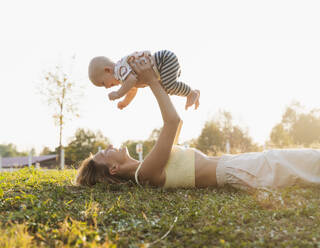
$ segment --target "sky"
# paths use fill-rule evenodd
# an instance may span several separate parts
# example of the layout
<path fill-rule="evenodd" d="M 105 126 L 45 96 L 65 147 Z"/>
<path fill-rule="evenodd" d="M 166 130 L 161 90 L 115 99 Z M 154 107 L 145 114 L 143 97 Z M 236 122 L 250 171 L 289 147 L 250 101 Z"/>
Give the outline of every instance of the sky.
<path fill-rule="evenodd" d="M 131 104 L 124 110 L 118 110 L 115 102 L 110 102 L 107 97 L 109 91 L 95 87 L 90 82 L 87 75 L 88 63 L 92 57 L 103 55 L 116 61 L 135 51 L 148 50 L 152 52 L 165 49 L 175 52 L 179 59 L 182 71 L 180 79 L 201 92 L 199 110 L 184 110 L 185 98 L 175 96 L 171 98 L 184 123 L 180 138 L 181 142 L 198 137 L 206 121 L 211 119 L 220 111 L 230 111 L 236 124 L 247 129 L 254 142 L 262 144 L 268 139 L 273 126 L 280 122 L 286 107 L 294 101 L 298 101 L 308 109 L 320 108 L 319 86 L 320 82 L 320 2 L 304 0 L 230 1 L 200 0 L 196 1 L 148 0 L 101 1 L 95 0 L 85 1 L 37 0 L 21 1 L 12 0 L 0 2 L 0 144 L 14 143 L 20 151 L 35 148 L 38 153 L 45 146 L 52 149 L 58 146 L 58 127 L 54 125 L 51 109 L 37 91 L 37 86 L 43 84 L 43 73 L 59 65 L 72 72 L 72 79 L 79 85 L 84 86 L 84 94 L 79 103 L 80 117 L 65 123 L 63 145 L 67 145 L 78 128 L 85 128 L 94 131 L 99 130 L 117 146 L 127 140 L 140 140 L 147 139 L 153 129 L 161 127 L 162 123 L 161 115 L 154 97 L 148 88 L 141 89 Z M 71 67 L 71 57 L 75 55 L 75 61 Z"/>

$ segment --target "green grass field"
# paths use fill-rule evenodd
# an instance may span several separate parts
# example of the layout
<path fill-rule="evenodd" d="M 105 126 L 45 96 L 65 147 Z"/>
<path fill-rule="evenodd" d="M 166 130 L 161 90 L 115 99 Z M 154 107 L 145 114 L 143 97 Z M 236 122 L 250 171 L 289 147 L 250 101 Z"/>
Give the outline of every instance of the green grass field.
<path fill-rule="evenodd" d="M 108 186 L 101 184 L 91 188 L 72 186 L 75 170 L 58 171 L 54 170 L 44 171 L 26 168 L 15 172 L 0 172 L 0 219 L 1 223 L 0 238 L 0 247 L 141 247 L 320 247 L 320 187 L 289 188 L 276 192 L 258 191 L 249 193 L 229 188 L 223 189 L 200 189 L 192 190 L 188 189 L 168 190 L 147 188 L 143 189 L 134 185 Z"/>

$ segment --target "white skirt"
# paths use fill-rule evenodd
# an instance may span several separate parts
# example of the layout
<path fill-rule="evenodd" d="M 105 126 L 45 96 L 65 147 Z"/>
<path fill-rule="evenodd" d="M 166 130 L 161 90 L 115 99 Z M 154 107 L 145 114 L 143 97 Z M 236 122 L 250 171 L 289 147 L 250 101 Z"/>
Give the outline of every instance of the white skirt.
<path fill-rule="evenodd" d="M 316 149 L 275 149 L 262 152 L 247 153 L 236 155 L 223 155 L 220 159 L 216 170 L 216 174 L 218 186 L 222 186 L 228 184 L 234 187 L 243 189 L 254 188 L 279 188 L 293 185 L 320 184 L 320 150 Z"/>

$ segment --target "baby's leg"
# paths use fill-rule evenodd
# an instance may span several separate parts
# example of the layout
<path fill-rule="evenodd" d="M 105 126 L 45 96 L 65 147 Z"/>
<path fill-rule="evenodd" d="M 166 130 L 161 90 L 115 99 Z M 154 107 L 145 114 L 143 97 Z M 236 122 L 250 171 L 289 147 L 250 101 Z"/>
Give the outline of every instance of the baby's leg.
<path fill-rule="evenodd" d="M 182 82 L 178 82 L 177 80 L 180 75 L 180 65 L 177 57 L 174 53 L 167 50 L 163 50 L 163 51 L 156 52 L 154 56 L 156 61 L 157 67 L 160 74 L 161 80 L 162 85 L 168 94 L 182 96 L 187 96 L 191 93 L 191 88 L 186 84 Z"/>
<path fill-rule="evenodd" d="M 167 87 L 166 92 L 167 90 L 168 94 L 180 96 L 185 96 L 187 99 L 185 107 L 186 111 L 190 106 L 195 105 L 195 109 L 197 109 L 199 106 L 200 91 L 198 90 L 192 90 L 191 87 L 186 84 L 182 82 L 178 82 L 176 81 L 169 86 L 171 87 Z"/>
<path fill-rule="evenodd" d="M 164 49 L 163 51 L 156 52 L 154 56 L 161 79 L 162 85 L 168 94 L 172 95 L 183 96 L 187 97 L 186 109 L 194 104 L 195 104 L 195 109 L 197 109 L 199 105 L 200 90 L 192 90 L 190 86 L 182 82 L 178 81 L 178 79 L 181 73 L 180 66 L 177 56 L 173 53 Z"/>

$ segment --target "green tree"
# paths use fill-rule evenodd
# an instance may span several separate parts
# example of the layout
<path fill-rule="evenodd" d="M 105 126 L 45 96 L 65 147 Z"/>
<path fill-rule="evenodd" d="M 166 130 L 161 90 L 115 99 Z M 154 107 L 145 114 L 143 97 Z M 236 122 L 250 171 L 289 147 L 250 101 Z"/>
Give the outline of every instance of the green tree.
<path fill-rule="evenodd" d="M 234 126 L 232 130 L 232 132 L 230 136 L 230 141 L 231 153 L 237 153 L 252 152 L 261 150 L 261 148 L 256 144 L 254 144 L 251 137 L 249 137 L 248 132 L 243 130 L 239 127 L 238 126 Z"/>
<path fill-rule="evenodd" d="M 129 153 L 132 158 L 133 156 L 133 158 L 138 160 L 139 158 L 138 154 L 136 152 L 136 144 L 140 143 L 140 141 L 126 140 L 128 141 L 123 142 L 122 145 L 123 146 L 127 147 Z"/>
<path fill-rule="evenodd" d="M 292 123 L 292 125 L 290 129 L 290 132 L 295 143 L 299 145 L 307 146 L 307 147 L 314 143 L 319 143 L 320 139 L 320 119 L 315 117 L 310 113 L 308 114 L 300 114 L 297 119 L 296 122 Z"/>
<path fill-rule="evenodd" d="M 148 139 L 143 141 L 135 141 L 129 140 L 125 141 L 122 145 L 127 147 L 129 153 L 133 158 L 138 160 L 139 159 L 139 155 L 136 152 L 136 146 L 138 143 L 142 143 L 143 147 L 143 157 L 146 157 L 153 147 L 158 139 L 159 135 L 161 131 L 161 128 L 157 128 L 153 129 Z"/>
<path fill-rule="evenodd" d="M 284 124 L 282 123 L 280 123 L 273 127 L 270 135 L 270 139 L 273 145 L 277 147 L 282 148 L 288 147 L 293 143 L 292 136 L 291 138 L 289 131 L 284 128 Z"/>
<path fill-rule="evenodd" d="M 153 129 L 148 139 L 149 140 L 151 140 L 156 141 L 159 137 L 160 133 L 162 129 L 163 128 L 157 128 Z"/>
<path fill-rule="evenodd" d="M 55 154 L 55 151 L 50 150 L 50 148 L 45 146 L 40 153 L 40 155 L 46 155 Z"/>
<path fill-rule="evenodd" d="M 26 152 L 19 152 L 14 144 L 10 143 L 8 144 L 0 144 L 0 156 L 5 157 L 9 157 L 24 156 L 28 156 L 28 153 Z"/>
<path fill-rule="evenodd" d="M 94 154 L 94 153 L 98 152 L 99 147 L 104 150 L 110 143 L 108 138 L 104 137 L 100 131 L 96 132 L 96 133 L 90 130 L 86 130 L 81 128 L 76 131 L 74 136 L 69 143 L 65 148 L 65 158 L 66 164 L 71 165 L 75 165 L 90 155 L 90 153 Z"/>
<path fill-rule="evenodd" d="M 159 137 L 160 133 L 162 129 L 163 128 L 156 128 L 154 129 L 153 129 L 150 135 L 147 140 L 143 141 L 143 157 L 145 157 L 151 150 L 154 146 Z"/>
<path fill-rule="evenodd" d="M 191 139 L 186 141 L 181 144 L 184 145 L 194 148 L 198 147 L 197 146 L 198 139 L 197 138 L 193 138 Z"/>
<path fill-rule="evenodd" d="M 43 81 L 39 87 L 39 92 L 44 98 L 48 104 L 48 105 L 52 107 L 52 115 L 55 123 L 59 128 L 59 140 L 58 155 L 62 147 L 63 129 L 67 120 L 71 120 L 75 117 L 79 117 L 78 102 L 82 94 L 81 88 L 72 80 L 71 73 L 67 73 L 61 66 L 56 66 L 53 71 L 47 71 L 44 76 Z"/>
<path fill-rule="evenodd" d="M 320 140 L 320 124 L 319 109 L 314 109 L 308 112 L 299 102 L 295 102 L 287 107 L 282 117 L 282 121 L 274 126 L 271 131 L 269 144 L 281 148 L 286 147 L 299 146 L 303 146 L 308 147 L 314 144 L 319 144 Z"/>
<path fill-rule="evenodd" d="M 204 127 L 201 132 L 200 136 L 196 140 L 192 140 L 191 145 L 195 147 L 205 153 L 209 155 L 217 155 L 226 152 L 226 145 L 229 140 L 230 146 L 230 152 L 233 153 L 248 152 L 262 150 L 258 145 L 253 143 L 252 139 L 248 136 L 248 131 L 241 128 L 233 124 L 233 118 L 231 113 L 226 111 L 220 111 L 215 119 L 210 121 L 206 122 Z"/>
<path fill-rule="evenodd" d="M 218 123 L 214 121 L 207 121 L 205 124 L 204 128 L 202 130 L 200 135 L 197 140 L 196 144 L 196 148 L 203 152 L 204 153 L 210 155 L 216 155 L 221 151 L 224 149 L 224 137 L 223 133 L 220 129 L 219 123 Z"/>
<path fill-rule="evenodd" d="M 224 133 L 225 139 L 230 139 L 233 131 L 233 118 L 231 113 L 227 111 L 220 111 L 218 115 L 218 117 L 217 121 L 222 130 L 220 130 Z"/>

